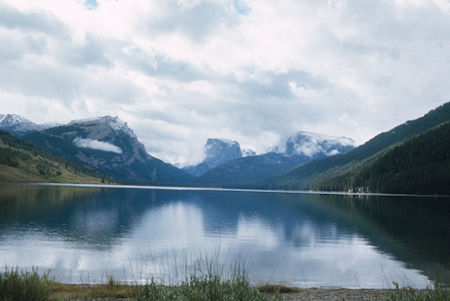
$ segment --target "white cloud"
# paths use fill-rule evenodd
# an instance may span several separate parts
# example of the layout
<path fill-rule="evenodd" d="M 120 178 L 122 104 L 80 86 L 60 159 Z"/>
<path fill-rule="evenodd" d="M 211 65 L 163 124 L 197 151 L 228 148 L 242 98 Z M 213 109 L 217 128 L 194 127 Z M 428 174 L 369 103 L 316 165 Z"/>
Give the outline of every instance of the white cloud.
<path fill-rule="evenodd" d="M 114 145 L 110 143 L 97 140 L 89 139 L 90 138 L 85 139 L 78 137 L 73 140 L 73 142 L 77 147 L 81 148 L 85 148 L 103 151 L 108 152 L 114 152 L 112 153 L 122 154 L 122 152 L 121 148 Z"/>
<path fill-rule="evenodd" d="M 171 162 L 193 163 L 201 159 L 202 147 L 208 137 L 226 137 L 254 147 L 259 153 L 269 149 L 283 137 L 300 130 L 313 131 L 331 135 L 352 137 L 360 143 L 409 119 L 416 118 L 449 99 L 450 89 L 447 80 L 450 76 L 450 2 L 442 0 L 351 1 L 339 0 L 283 0 L 275 2 L 267 0 L 119 1 L 100 0 L 94 1 L 20 0 L 0 1 L 0 112 L 18 114 L 37 122 L 64 121 L 103 115 L 118 115 L 132 127 L 152 155 Z"/>

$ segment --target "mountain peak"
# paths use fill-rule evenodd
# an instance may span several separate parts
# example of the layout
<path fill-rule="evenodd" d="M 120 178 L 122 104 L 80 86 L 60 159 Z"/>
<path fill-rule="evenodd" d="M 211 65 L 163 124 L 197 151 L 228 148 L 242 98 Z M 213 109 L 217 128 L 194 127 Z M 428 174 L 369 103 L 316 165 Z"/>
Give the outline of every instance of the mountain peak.
<path fill-rule="evenodd" d="M 343 136 L 338 137 L 334 136 L 325 135 L 325 134 L 316 133 L 305 131 L 297 131 L 293 136 L 293 137 L 288 138 L 290 139 L 294 137 L 306 136 L 316 140 L 319 141 L 331 141 L 340 143 L 341 145 L 348 146 L 355 146 L 355 141 L 351 138 L 350 138 Z"/>
<path fill-rule="evenodd" d="M 5 131 L 13 135 L 20 136 L 32 131 L 38 131 L 43 129 L 46 127 L 43 125 L 39 125 L 21 116 L 14 114 L 0 114 L 0 129 Z"/>
<path fill-rule="evenodd" d="M 12 124 L 28 123 L 32 123 L 31 121 L 21 116 L 14 114 L 0 114 L 0 124 L 4 125 L 7 124 L 14 125 Z"/>
<path fill-rule="evenodd" d="M 277 146 L 274 151 L 289 156 L 304 156 L 312 158 L 323 155 L 329 156 L 345 152 L 355 147 L 355 143 L 352 138 L 344 137 L 335 137 L 322 134 L 303 131 L 298 131 L 292 136 L 288 138 L 284 145 Z"/>
<path fill-rule="evenodd" d="M 217 165 L 236 158 L 242 157 L 242 154 L 240 146 L 238 142 L 232 140 L 221 138 L 208 138 L 204 148 L 205 153 L 206 157 L 205 161 L 216 161 Z"/>
<path fill-rule="evenodd" d="M 74 120 L 69 123 L 69 125 L 81 125 L 94 124 L 100 126 L 109 127 L 111 130 L 116 131 L 121 131 L 125 133 L 134 138 L 137 138 L 133 130 L 128 126 L 127 122 L 126 122 L 122 120 L 117 116 L 110 116 L 105 116 L 93 118 L 83 119 Z"/>
<path fill-rule="evenodd" d="M 194 176 L 199 176 L 210 170 L 215 167 L 223 164 L 231 160 L 243 157 L 239 142 L 228 139 L 220 138 L 208 138 L 206 143 L 204 147 L 204 152 L 206 157 L 203 162 L 197 165 L 183 168 L 183 170 Z"/>
<path fill-rule="evenodd" d="M 104 116 L 88 119 L 74 120 L 65 125 L 28 135 L 25 138 L 57 155 L 78 163 L 88 168 L 101 172 L 116 181 L 121 181 L 127 183 L 162 183 L 189 182 L 191 177 L 173 166 L 153 157 L 145 151 L 145 147 L 136 137 L 134 133 L 125 122 L 116 116 Z"/>

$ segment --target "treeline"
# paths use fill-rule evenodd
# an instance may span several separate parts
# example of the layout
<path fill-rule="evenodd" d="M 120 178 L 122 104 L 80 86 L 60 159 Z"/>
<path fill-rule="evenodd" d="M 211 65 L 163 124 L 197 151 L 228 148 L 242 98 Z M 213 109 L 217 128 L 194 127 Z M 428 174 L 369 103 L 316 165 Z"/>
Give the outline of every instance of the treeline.
<path fill-rule="evenodd" d="M 332 178 L 317 184 L 314 188 L 320 190 L 333 190 L 359 192 L 411 193 L 420 194 L 439 194 L 450 195 L 450 122 L 446 122 L 434 128 L 401 144 L 394 147 L 370 163 L 361 167 L 356 171 L 347 173 L 341 176 Z"/>
<path fill-rule="evenodd" d="M 406 122 L 387 132 L 381 133 L 364 144 L 346 153 L 311 161 L 296 167 L 284 174 L 270 178 L 260 182 L 253 186 L 259 188 L 298 190 L 316 190 L 362 192 L 395 193 L 448 194 L 448 176 L 449 172 L 448 161 L 438 154 L 449 155 L 445 152 L 447 147 L 439 143 L 448 144 L 448 138 L 441 137 L 435 138 L 442 142 L 435 142 L 432 137 L 421 138 L 428 141 L 412 142 L 417 144 L 398 150 L 397 148 L 404 144 L 409 140 L 419 136 L 436 127 L 450 121 L 450 102 L 447 102 L 420 118 Z M 421 144 L 430 144 L 423 148 Z M 409 153 L 409 148 L 416 153 Z M 396 152 L 391 153 L 395 148 Z M 445 128 L 440 130 L 445 132 Z M 419 152 L 428 152 L 427 154 Z"/>

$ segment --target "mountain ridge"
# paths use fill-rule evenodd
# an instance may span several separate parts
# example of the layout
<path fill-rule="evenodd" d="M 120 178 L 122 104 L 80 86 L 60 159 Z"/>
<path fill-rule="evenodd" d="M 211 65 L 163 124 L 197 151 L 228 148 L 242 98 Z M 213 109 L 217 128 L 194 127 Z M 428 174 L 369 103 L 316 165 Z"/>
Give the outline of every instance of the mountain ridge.
<path fill-rule="evenodd" d="M 409 193 L 420 194 L 433 194 L 450 195 L 450 120 L 394 146 L 371 162 L 362 166 L 353 172 L 349 173 L 323 181 L 314 186 L 317 190 L 335 190 L 359 192 Z"/>
<path fill-rule="evenodd" d="M 117 117 L 105 116 L 91 119 L 75 120 L 68 124 L 25 135 L 24 139 L 44 148 L 54 154 L 96 170 L 110 177 L 110 179 L 121 183 L 165 185 L 188 183 L 193 180 L 191 176 L 177 168 L 154 157 L 147 153 L 144 146 L 137 138 L 133 131 L 128 127 L 127 123 Z"/>
<path fill-rule="evenodd" d="M 103 183 L 108 182 L 102 175 L 74 163 L 55 156 L 31 143 L 11 135 L 0 130 L 0 182 L 48 182 L 81 183 Z"/>
<path fill-rule="evenodd" d="M 367 161 L 374 160 L 376 155 L 385 151 L 390 147 L 424 132 L 444 122 L 450 120 L 450 102 L 448 102 L 430 111 L 423 116 L 414 120 L 410 120 L 395 127 L 389 131 L 381 133 L 376 136 L 364 144 L 346 153 L 320 159 L 305 163 L 281 175 L 275 176 L 267 180 L 253 183 L 252 187 L 275 189 L 293 189 L 308 190 L 313 188 L 313 185 L 330 178 L 336 177 L 355 170 L 359 165 L 367 163 Z"/>
<path fill-rule="evenodd" d="M 208 186 L 221 185 L 241 185 L 261 180 L 285 172 L 297 165 L 307 161 L 326 156 L 333 155 L 337 153 L 345 152 L 353 148 L 354 143 L 352 139 L 344 137 L 334 137 L 326 135 L 299 131 L 285 141 L 283 146 L 276 146 L 273 151 L 264 154 L 239 158 L 231 160 L 208 171 L 196 179 L 197 185 L 204 185 Z"/>

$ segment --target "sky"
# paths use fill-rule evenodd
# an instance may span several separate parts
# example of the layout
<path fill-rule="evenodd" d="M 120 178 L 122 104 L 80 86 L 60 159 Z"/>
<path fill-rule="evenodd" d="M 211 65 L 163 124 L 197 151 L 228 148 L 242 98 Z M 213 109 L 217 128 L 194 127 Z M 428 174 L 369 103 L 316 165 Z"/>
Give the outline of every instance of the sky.
<path fill-rule="evenodd" d="M 203 147 L 208 137 L 226 138 L 238 141 L 242 148 L 264 153 L 297 131 L 310 131 L 329 135 L 351 137 L 359 144 L 406 121 L 420 117 L 432 109 L 450 100 L 450 0 L 214 0 L 13 0 L 0 0 L 0 113 L 14 113 L 38 123 L 55 122 L 64 123 L 77 119 L 109 115 L 118 116 L 132 128 L 149 153 L 168 162 L 187 165 L 199 162 L 203 156 Z"/>

